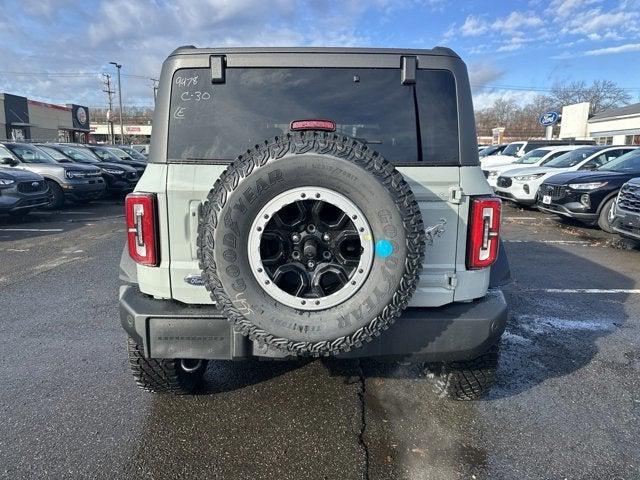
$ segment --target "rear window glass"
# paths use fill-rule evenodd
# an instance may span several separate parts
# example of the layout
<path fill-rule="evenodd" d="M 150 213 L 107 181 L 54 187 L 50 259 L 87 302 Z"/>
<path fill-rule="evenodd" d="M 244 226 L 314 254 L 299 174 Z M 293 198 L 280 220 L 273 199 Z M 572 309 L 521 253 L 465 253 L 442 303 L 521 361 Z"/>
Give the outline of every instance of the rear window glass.
<path fill-rule="evenodd" d="M 457 108 L 455 81 L 451 73 L 443 70 L 418 70 L 416 85 L 401 85 L 401 69 L 271 68 L 228 68 L 224 84 L 211 84 L 209 69 L 183 69 L 175 72 L 172 84 L 168 154 L 170 159 L 230 161 L 252 145 L 288 132 L 290 121 L 304 119 L 329 119 L 337 123 L 337 132 L 361 140 L 393 163 L 402 164 L 419 162 L 440 165 L 459 165 Z"/>

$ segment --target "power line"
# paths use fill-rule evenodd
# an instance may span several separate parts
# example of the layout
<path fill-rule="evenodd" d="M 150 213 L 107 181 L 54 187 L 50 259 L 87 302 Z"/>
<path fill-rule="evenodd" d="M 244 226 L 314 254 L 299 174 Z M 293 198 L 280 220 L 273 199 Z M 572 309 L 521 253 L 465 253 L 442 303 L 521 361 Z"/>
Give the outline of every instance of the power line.
<path fill-rule="evenodd" d="M 66 77 L 81 77 L 100 76 L 104 72 L 30 72 L 0 71 L 0 75 L 31 76 Z M 484 84 L 471 82 L 471 86 L 477 88 L 485 88 L 520 91 L 532 91 L 549 92 L 554 89 L 550 87 L 544 87 L 520 85 L 498 84 Z M 121 77 L 136 79 L 153 81 L 158 83 L 157 79 L 149 76 L 132 74 L 122 74 Z M 635 91 L 640 89 L 640 87 L 618 87 L 622 90 Z M 575 90 L 566 90 L 567 92 L 576 91 L 583 91 L 577 89 Z"/>
<path fill-rule="evenodd" d="M 5 71 L 0 71 L 0 75 L 27 76 L 59 77 L 66 78 L 74 78 L 97 77 L 104 74 L 101 72 L 27 72 Z M 121 74 L 122 77 L 145 80 L 156 80 L 152 77 L 132 74 Z"/>
<path fill-rule="evenodd" d="M 555 88 L 547 87 L 535 87 L 512 85 L 486 84 L 470 83 L 471 86 L 475 88 L 481 88 L 502 90 L 523 91 L 551 92 Z M 621 90 L 633 91 L 640 90 L 640 87 L 617 87 Z M 569 93 L 583 92 L 586 89 L 577 89 L 571 90 L 562 88 L 562 91 Z M 584 88 L 588 89 L 589 85 Z"/>

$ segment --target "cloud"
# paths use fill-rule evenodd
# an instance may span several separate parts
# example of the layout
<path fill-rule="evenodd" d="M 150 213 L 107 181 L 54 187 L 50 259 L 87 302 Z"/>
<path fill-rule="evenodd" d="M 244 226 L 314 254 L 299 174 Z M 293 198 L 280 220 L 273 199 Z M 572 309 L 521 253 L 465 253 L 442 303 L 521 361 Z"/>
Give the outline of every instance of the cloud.
<path fill-rule="evenodd" d="M 473 101 L 475 112 L 491 106 L 499 99 L 516 101 L 515 102 L 520 105 L 524 105 L 532 102 L 539 92 L 533 91 L 516 91 L 518 92 L 497 89 L 490 91 L 485 91 L 475 92 L 473 95 Z"/>
<path fill-rule="evenodd" d="M 601 2 L 603 0 L 553 0 L 548 8 L 547 13 L 551 15 L 556 15 L 562 18 L 564 18 L 574 13 L 575 11 L 594 4 Z"/>
<path fill-rule="evenodd" d="M 610 31 L 615 27 L 626 25 L 638 18 L 638 13 L 633 11 L 625 12 L 603 12 L 599 9 L 595 9 L 584 12 L 576 13 L 563 29 L 564 33 L 579 33 L 583 34 L 600 33 L 604 30 Z"/>
<path fill-rule="evenodd" d="M 495 81 L 504 76 L 505 70 L 499 68 L 489 62 L 478 62 L 476 63 L 472 63 L 468 65 L 468 70 L 472 91 L 475 91 Z"/>
<path fill-rule="evenodd" d="M 513 11 L 508 15 L 490 22 L 479 16 L 473 15 L 468 15 L 462 25 L 458 29 L 454 23 L 445 31 L 444 38 L 452 38 L 457 31 L 464 37 L 473 37 L 485 34 L 490 35 L 511 35 L 522 32 L 527 29 L 540 27 L 544 24 L 543 20 L 532 12 L 527 12 Z"/>
<path fill-rule="evenodd" d="M 508 32 L 511 32 L 525 28 L 529 28 L 538 27 L 544 24 L 543 20 L 531 12 L 525 12 L 513 11 L 506 17 L 501 19 L 497 19 L 493 24 L 491 28 Z"/>
<path fill-rule="evenodd" d="M 627 44 L 611 47 L 589 50 L 583 53 L 584 56 L 596 56 L 607 55 L 640 51 L 640 43 L 633 44 Z"/>
<path fill-rule="evenodd" d="M 460 28 L 460 32 L 464 37 L 473 36 L 477 36 L 482 34 L 486 32 L 489 28 L 489 24 L 484 21 L 477 16 L 469 15 L 465 20 L 464 24 Z"/>

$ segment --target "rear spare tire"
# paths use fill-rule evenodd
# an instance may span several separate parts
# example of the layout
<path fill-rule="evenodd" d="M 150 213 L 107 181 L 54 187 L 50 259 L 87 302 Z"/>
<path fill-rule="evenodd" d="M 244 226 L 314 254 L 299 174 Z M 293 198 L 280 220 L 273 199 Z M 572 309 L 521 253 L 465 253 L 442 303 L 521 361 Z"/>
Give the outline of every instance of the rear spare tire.
<path fill-rule="evenodd" d="M 399 317 L 415 290 L 424 252 L 424 228 L 419 208 L 408 185 L 392 165 L 361 142 L 328 132 L 306 131 L 275 138 L 258 145 L 237 158 L 217 180 L 202 208 L 198 234 L 198 255 L 205 285 L 237 330 L 259 343 L 294 354 L 328 355 L 347 351 L 377 336 Z"/>

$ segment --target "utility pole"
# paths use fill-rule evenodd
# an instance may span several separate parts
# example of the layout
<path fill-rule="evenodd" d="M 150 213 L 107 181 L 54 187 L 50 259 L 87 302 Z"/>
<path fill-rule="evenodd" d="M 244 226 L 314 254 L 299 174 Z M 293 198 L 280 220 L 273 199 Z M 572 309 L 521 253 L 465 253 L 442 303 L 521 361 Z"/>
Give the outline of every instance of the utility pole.
<path fill-rule="evenodd" d="M 121 69 L 122 65 L 115 62 L 108 62 L 113 65 L 117 68 L 118 80 L 118 88 L 119 106 L 120 122 L 121 144 L 124 145 L 124 139 L 123 116 L 122 100 L 121 85 Z"/>
<path fill-rule="evenodd" d="M 155 105 L 157 97 L 157 93 L 159 81 L 158 79 L 151 78 L 151 80 L 153 83 L 153 90 L 154 108 L 155 106 Z"/>
<path fill-rule="evenodd" d="M 106 87 L 107 88 L 102 91 L 108 94 L 108 100 L 109 108 L 107 118 L 109 137 L 109 141 L 113 146 L 114 142 L 113 122 L 111 119 L 113 105 L 112 104 L 112 97 L 115 91 L 111 89 L 111 75 L 103 73 L 104 80 L 103 81 Z"/>

